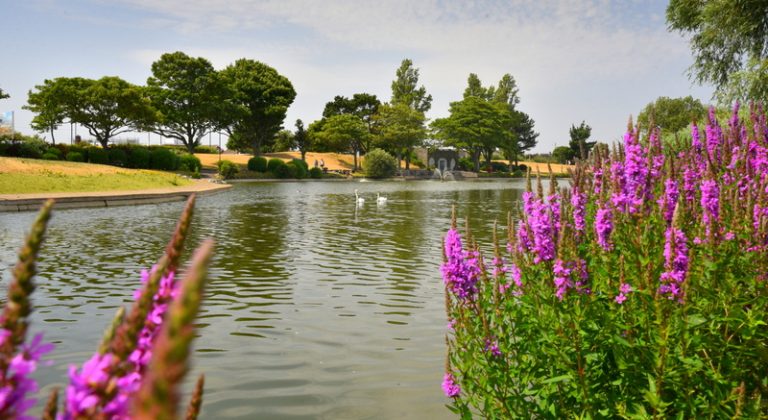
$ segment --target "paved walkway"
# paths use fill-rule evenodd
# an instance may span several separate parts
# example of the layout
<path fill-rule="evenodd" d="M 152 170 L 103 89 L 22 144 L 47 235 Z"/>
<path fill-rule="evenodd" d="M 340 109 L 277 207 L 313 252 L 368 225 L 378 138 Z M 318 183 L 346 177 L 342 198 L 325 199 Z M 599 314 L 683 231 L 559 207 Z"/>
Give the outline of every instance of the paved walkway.
<path fill-rule="evenodd" d="M 219 192 L 232 187 L 228 184 L 219 184 L 204 180 L 195 180 L 192 184 L 180 187 L 139 190 L 96 192 L 80 192 L 17 194 L 0 194 L 0 212 L 36 211 L 45 200 L 52 198 L 56 200 L 56 208 L 112 207 L 116 206 L 159 203 L 184 200 L 190 195 L 194 193 L 199 196 Z"/>

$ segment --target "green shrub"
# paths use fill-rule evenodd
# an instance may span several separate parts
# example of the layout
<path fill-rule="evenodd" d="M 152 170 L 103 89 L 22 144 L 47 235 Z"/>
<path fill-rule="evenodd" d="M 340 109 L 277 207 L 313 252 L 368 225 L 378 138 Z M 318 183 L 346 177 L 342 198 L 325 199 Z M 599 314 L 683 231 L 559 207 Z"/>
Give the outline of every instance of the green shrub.
<path fill-rule="evenodd" d="M 109 159 L 109 163 L 113 165 L 122 167 L 126 166 L 127 160 L 127 155 L 126 151 L 120 148 L 113 148 L 108 150 Z"/>
<path fill-rule="evenodd" d="M 207 154 L 217 154 L 218 150 L 217 146 L 207 146 L 199 145 L 201 146 L 196 146 L 194 149 L 194 153 Z"/>
<path fill-rule="evenodd" d="M 82 153 L 75 151 L 70 151 L 66 156 L 66 160 L 72 162 L 83 162 L 86 160 L 85 159 Z"/>
<path fill-rule="evenodd" d="M 293 178 L 299 179 L 303 179 L 307 177 L 308 169 L 306 162 L 299 159 L 295 159 L 288 163 L 289 167 L 291 165 L 296 169 L 293 172 Z"/>
<path fill-rule="evenodd" d="M 129 168 L 140 169 L 150 169 L 151 154 L 150 149 L 143 147 L 139 146 L 137 147 L 132 147 L 128 149 L 128 153 L 126 163 Z"/>
<path fill-rule="evenodd" d="M 46 152 L 42 157 L 42 159 L 47 160 L 60 160 L 60 157 L 53 153 Z"/>
<path fill-rule="evenodd" d="M 50 146 L 44 140 L 36 136 L 27 136 L 17 133 L 14 135 L 4 135 L 0 136 L 0 155 L 4 156 L 40 159 Z"/>
<path fill-rule="evenodd" d="M 275 158 L 273 158 L 269 160 L 267 165 L 267 169 L 269 172 L 276 173 L 276 169 L 280 166 L 285 165 L 285 162 L 281 159 Z"/>
<path fill-rule="evenodd" d="M 281 179 L 285 179 L 294 178 L 296 173 L 295 165 L 291 164 L 290 165 L 283 162 L 281 165 L 277 165 L 274 171 L 270 171 L 278 178 Z"/>
<path fill-rule="evenodd" d="M 151 169 L 170 171 L 177 170 L 179 163 L 179 159 L 177 155 L 167 148 L 161 147 L 153 148 L 150 154 L 150 165 Z"/>
<path fill-rule="evenodd" d="M 51 155 L 55 156 L 57 160 L 61 159 L 62 153 L 58 148 L 54 147 L 49 147 L 45 152 L 43 156 L 44 160 L 45 158 L 46 160 L 45 155 Z M 47 160 L 52 160 L 50 159 L 49 159 Z"/>
<path fill-rule="evenodd" d="M 109 155 L 107 150 L 100 148 L 93 148 L 89 151 L 88 158 L 88 162 L 95 164 L 109 164 Z"/>
<path fill-rule="evenodd" d="M 464 158 L 459 158 L 457 166 L 459 170 L 464 171 L 474 171 L 474 165 L 471 159 L 466 157 L 462 157 Z"/>
<path fill-rule="evenodd" d="M 178 169 L 182 171 L 193 172 L 199 172 L 202 167 L 200 159 L 191 154 L 186 153 L 179 156 L 179 162 Z"/>
<path fill-rule="evenodd" d="M 323 172 L 319 167 L 314 167 L 309 170 L 309 177 L 313 179 L 318 179 L 322 178 Z"/>
<path fill-rule="evenodd" d="M 222 160 L 217 163 L 219 175 L 224 179 L 230 179 L 234 177 L 239 171 L 238 167 L 235 163 L 228 160 Z"/>
<path fill-rule="evenodd" d="M 363 169 L 367 177 L 374 178 L 384 178 L 393 176 L 397 168 L 397 162 L 395 158 L 385 151 L 380 149 L 375 149 L 368 153 L 367 153 L 363 162 Z"/>
<path fill-rule="evenodd" d="M 303 160 L 299 159 L 292 159 L 292 163 L 293 162 L 297 165 L 303 167 L 305 171 L 308 171 L 309 169 L 308 163 Z"/>
<path fill-rule="evenodd" d="M 262 173 L 267 171 L 268 167 L 267 163 L 267 159 L 263 157 L 254 157 L 249 160 L 247 166 L 249 171 L 260 172 Z"/>

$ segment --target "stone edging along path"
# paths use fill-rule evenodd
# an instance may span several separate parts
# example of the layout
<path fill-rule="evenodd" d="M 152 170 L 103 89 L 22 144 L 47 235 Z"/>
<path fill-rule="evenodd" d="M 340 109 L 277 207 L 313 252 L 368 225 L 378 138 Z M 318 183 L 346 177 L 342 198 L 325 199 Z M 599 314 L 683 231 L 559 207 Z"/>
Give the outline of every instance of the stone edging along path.
<path fill-rule="evenodd" d="M 0 212 L 12 212 L 37 211 L 43 202 L 51 198 L 55 200 L 57 209 L 103 207 L 111 207 L 129 205 L 152 204 L 186 200 L 193 193 L 199 196 L 216 193 L 232 187 L 232 185 L 212 183 L 206 180 L 197 180 L 190 185 L 182 187 L 127 191 L 68 193 L 7 194 L 0 194 Z"/>

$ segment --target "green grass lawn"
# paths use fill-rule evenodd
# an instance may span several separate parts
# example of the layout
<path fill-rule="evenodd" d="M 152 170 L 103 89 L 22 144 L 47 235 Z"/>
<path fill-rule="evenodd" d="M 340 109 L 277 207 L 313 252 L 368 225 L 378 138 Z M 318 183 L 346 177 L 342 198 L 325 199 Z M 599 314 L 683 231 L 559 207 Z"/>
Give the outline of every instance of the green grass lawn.
<path fill-rule="evenodd" d="M 134 190 L 175 187 L 187 185 L 192 182 L 173 173 L 144 170 L 133 170 L 81 163 L 34 160 L 30 159 L 13 159 L 13 162 L 6 160 L 12 158 L 0 158 L 0 194 L 44 193 L 49 192 L 88 192 Z"/>

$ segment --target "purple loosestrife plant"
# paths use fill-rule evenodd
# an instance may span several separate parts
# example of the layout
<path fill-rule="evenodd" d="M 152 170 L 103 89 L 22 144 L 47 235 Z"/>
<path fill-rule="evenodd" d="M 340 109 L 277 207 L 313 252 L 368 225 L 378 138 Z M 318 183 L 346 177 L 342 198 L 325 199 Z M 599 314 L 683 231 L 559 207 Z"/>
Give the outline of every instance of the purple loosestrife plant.
<path fill-rule="evenodd" d="M 179 383 L 185 371 L 174 365 L 158 365 L 160 370 L 166 367 L 175 380 L 167 382 L 156 375 L 147 375 L 149 365 L 158 357 L 167 357 L 168 351 L 157 342 L 166 343 L 161 333 L 168 317 L 185 319 L 184 333 L 175 335 L 184 339 L 174 341 L 173 355 L 188 354 L 194 328 L 188 323 L 193 320 L 200 302 L 206 266 L 210 260 L 211 244 L 207 242 L 197 254 L 205 255 L 196 258 L 186 277 L 194 277 L 196 287 L 185 288 L 184 303 L 180 305 L 174 275 L 191 218 L 194 199 L 194 194 L 189 200 L 165 254 L 151 272 L 142 273 L 144 287 L 136 294 L 137 303 L 127 318 L 121 309 L 108 330 L 99 351 L 83 364 L 82 369 L 72 365 L 69 370 L 70 381 L 62 411 L 58 412 L 58 393 L 54 391 L 48 400 L 43 415 L 44 419 L 67 419 L 98 418 L 121 419 L 144 418 L 141 413 L 150 412 L 162 413 L 158 418 L 172 418 L 176 416 L 178 398 L 158 400 L 143 398 L 141 406 L 136 402 L 139 390 L 160 388 L 171 395 L 176 395 Z M 31 396 L 37 391 L 37 384 L 31 376 L 37 368 L 43 355 L 51 351 L 54 346 L 42 343 L 42 336 L 38 334 L 26 344 L 27 317 L 31 311 L 30 294 L 35 289 L 31 279 L 35 273 L 35 263 L 52 205 L 50 200 L 43 208 L 22 250 L 9 287 L 9 298 L 0 319 L 0 418 L 32 418 L 25 414 L 36 402 Z M 201 377 L 187 411 L 187 419 L 196 419 L 202 400 L 202 381 Z M 169 307 L 174 307 L 170 315 L 165 315 Z"/>
<path fill-rule="evenodd" d="M 749 122 L 735 117 L 721 124 L 711 110 L 703 140 L 696 125 L 691 126 L 692 141 L 680 150 L 668 150 L 655 130 L 641 138 L 639 128 L 629 128 L 622 144 L 614 146 L 609 154 L 597 152 L 573 171 L 572 190 L 547 196 L 528 191 L 522 198 L 519 220 L 508 220 L 507 255 L 496 254 L 492 267 L 474 263 L 471 277 L 461 265 L 450 266 L 451 278 L 471 278 L 471 301 L 453 289 L 464 280 L 447 280 L 446 309 L 453 328 L 447 335 L 448 354 L 443 386 L 452 410 L 462 417 L 513 418 L 768 418 L 768 387 L 764 386 L 768 360 L 760 349 L 768 347 L 768 334 L 764 316 L 768 311 L 768 165 L 768 131 L 764 109 L 753 104 Z M 460 241 L 445 250 L 463 264 L 476 257 L 477 245 L 462 251 Z"/>

